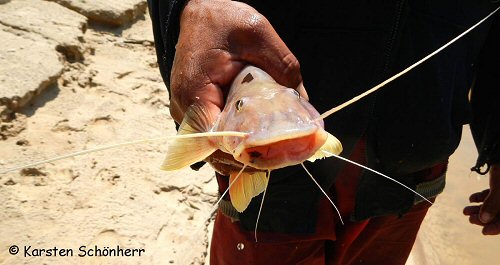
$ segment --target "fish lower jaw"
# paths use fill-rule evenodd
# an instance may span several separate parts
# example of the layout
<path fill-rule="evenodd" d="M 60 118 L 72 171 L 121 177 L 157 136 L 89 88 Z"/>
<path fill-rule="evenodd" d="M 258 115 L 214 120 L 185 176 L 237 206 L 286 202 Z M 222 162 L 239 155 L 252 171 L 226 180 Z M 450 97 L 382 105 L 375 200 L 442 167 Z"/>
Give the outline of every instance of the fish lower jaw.
<path fill-rule="evenodd" d="M 263 145 L 240 148 L 241 152 L 234 154 L 235 159 L 242 163 L 258 169 L 276 169 L 298 164 L 309 158 L 319 149 L 325 141 L 319 138 L 314 134 L 309 135 L 297 138 L 284 140 Z"/>

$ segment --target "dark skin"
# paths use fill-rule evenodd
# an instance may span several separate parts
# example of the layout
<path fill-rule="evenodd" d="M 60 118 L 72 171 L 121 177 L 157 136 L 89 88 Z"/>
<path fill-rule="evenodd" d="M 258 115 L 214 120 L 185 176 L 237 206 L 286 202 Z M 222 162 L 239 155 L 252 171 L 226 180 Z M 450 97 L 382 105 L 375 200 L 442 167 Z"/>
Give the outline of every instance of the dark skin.
<path fill-rule="evenodd" d="M 496 164 L 491 166 L 489 174 L 490 176 L 490 188 L 483 191 L 472 194 L 469 199 L 471 203 L 479 203 L 479 205 L 468 206 L 463 209 L 465 215 L 469 216 L 470 223 L 484 227 L 481 232 L 485 235 L 496 235 L 500 234 L 500 164 Z"/>
<path fill-rule="evenodd" d="M 301 96 L 307 99 L 307 94 L 302 84 L 299 62 L 281 39 L 265 17 L 249 6 L 243 3 L 226 0 L 190 0 L 184 7 L 180 20 L 180 33 L 171 75 L 171 103 L 170 112 L 175 121 L 180 124 L 188 107 L 195 102 L 204 105 L 209 112 L 213 122 L 225 105 L 225 98 L 232 81 L 245 66 L 250 64 L 259 67 L 271 75 L 281 85 L 297 89 Z M 465 207 L 464 214 L 468 215 L 471 223 L 483 226 L 483 235 L 495 235 L 500 234 L 500 164 L 491 166 L 490 177 L 490 189 L 471 195 L 470 201 L 481 205 Z M 217 171 L 226 175 L 231 171 L 237 171 L 241 169 L 241 164 L 235 161 L 231 155 L 218 151 L 206 159 Z"/>

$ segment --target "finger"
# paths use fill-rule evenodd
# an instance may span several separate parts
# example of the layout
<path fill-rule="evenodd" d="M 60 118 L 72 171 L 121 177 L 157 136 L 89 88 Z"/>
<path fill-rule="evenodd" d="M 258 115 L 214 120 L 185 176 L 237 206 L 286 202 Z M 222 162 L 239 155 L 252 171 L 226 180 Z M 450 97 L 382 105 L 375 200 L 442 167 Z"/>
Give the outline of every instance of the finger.
<path fill-rule="evenodd" d="M 490 223 L 494 218 L 500 214 L 500 169 L 494 165 L 490 170 L 490 191 L 483 204 L 480 211 L 480 218 L 483 223 Z"/>
<path fill-rule="evenodd" d="M 234 159 L 230 154 L 225 153 L 220 150 L 218 150 L 204 160 L 205 161 L 209 163 L 217 172 L 223 175 L 227 175 L 232 171 L 239 169 L 241 169 L 243 165 L 235 160 Z"/>
<path fill-rule="evenodd" d="M 181 108 L 177 103 L 177 101 L 172 98 L 171 97 L 169 109 L 171 117 L 172 117 L 177 124 L 181 124 L 181 123 L 183 119 L 184 113 L 181 109 Z"/>
<path fill-rule="evenodd" d="M 500 220 L 497 220 L 499 221 L 489 224 L 485 225 L 482 231 L 483 234 L 486 235 L 496 235 L 500 234 Z"/>
<path fill-rule="evenodd" d="M 180 125 L 184 117 L 184 114 L 189 106 L 194 103 L 202 104 L 205 107 L 209 114 L 208 116 L 212 119 L 209 123 L 213 123 L 218 115 L 219 115 L 223 106 L 221 108 L 221 103 L 223 100 L 223 96 L 222 92 L 219 88 L 212 84 L 204 87 L 197 90 L 181 90 L 177 96 L 171 98 L 170 114 L 175 121 Z"/>
<path fill-rule="evenodd" d="M 303 84 L 303 82 L 301 82 L 297 88 L 295 90 L 299 93 L 301 97 L 308 101 L 309 101 L 309 98 L 306 90 Z"/>
<path fill-rule="evenodd" d="M 228 53 L 218 49 L 202 50 L 204 49 L 195 47 L 193 51 L 180 48 L 176 51 L 172 68 L 170 85 L 171 101 L 171 116 L 178 122 L 182 121 L 184 114 L 188 107 L 194 103 L 198 103 L 206 107 L 212 118 L 217 117 L 224 105 L 224 93 L 221 87 L 226 86 L 238 72 L 241 68 L 241 63 L 232 61 Z"/>
<path fill-rule="evenodd" d="M 211 62 L 213 64 L 227 62 L 227 60 L 219 58 L 224 57 L 224 53 L 215 51 L 207 52 L 189 52 L 179 48 L 175 55 L 171 73 L 170 92 L 171 101 L 170 112 L 175 121 L 180 124 L 188 107 L 193 104 L 197 103 L 205 106 L 211 118 L 217 117 L 223 107 L 224 103 L 223 93 L 219 86 L 211 80 L 206 71 L 202 66 L 201 61 Z"/>
<path fill-rule="evenodd" d="M 218 150 L 204 160 L 210 164 L 216 171 L 223 175 L 227 175 L 231 172 L 235 171 L 239 171 L 243 168 L 243 164 L 235 160 L 233 156 L 220 150 Z M 256 169 L 250 166 L 245 166 L 245 172 L 254 172 L 261 171 L 263 170 Z"/>
<path fill-rule="evenodd" d="M 490 191 L 481 208 L 480 213 L 480 219 L 483 223 L 487 223 L 483 229 L 483 234 L 488 235 L 496 235 L 500 234 L 500 164 L 495 164 L 491 166 L 490 173 Z"/>
<path fill-rule="evenodd" d="M 491 222 L 499 213 L 500 209 L 500 198 L 496 195 L 492 195 L 490 192 L 490 196 L 487 197 L 482 206 L 480 210 L 480 218 L 484 224 Z"/>
<path fill-rule="evenodd" d="M 240 40 L 235 43 L 253 43 L 253 45 L 245 45 L 244 49 L 238 51 L 243 60 L 248 62 L 264 70 L 275 79 L 278 83 L 291 88 L 296 88 L 302 81 L 302 77 L 300 71 L 300 65 L 297 59 L 276 32 L 266 18 L 260 15 L 255 15 L 250 17 L 246 27 L 235 36 Z"/>
<path fill-rule="evenodd" d="M 463 211 L 464 215 L 470 215 L 468 216 L 475 214 L 479 214 L 480 208 L 480 206 L 469 206 L 465 207 Z"/>
<path fill-rule="evenodd" d="M 198 66 L 202 72 L 204 76 L 208 77 L 208 81 L 216 85 L 222 89 L 226 94 L 235 78 L 245 66 L 246 64 L 238 60 L 232 55 L 228 52 L 222 49 L 212 49 L 207 51 L 200 55 L 196 61 Z"/>
<path fill-rule="evenodd" d="M 472 225 L 473 224 L 481 226 L 484 226 L 485 224 L 481 222 L 480 218 L 479 220 L 479 215 L 477 214 L 473 214 L 469 216 L 469 221 Z"/>
<path fill-rule="evenodd" d="M 469 201 L 472 202 L 483 202 L 486 198 L 489 193 L 489 191 L 491 190 L 487 189 L 486 190 L 472 194 L 469 198 Z"/>

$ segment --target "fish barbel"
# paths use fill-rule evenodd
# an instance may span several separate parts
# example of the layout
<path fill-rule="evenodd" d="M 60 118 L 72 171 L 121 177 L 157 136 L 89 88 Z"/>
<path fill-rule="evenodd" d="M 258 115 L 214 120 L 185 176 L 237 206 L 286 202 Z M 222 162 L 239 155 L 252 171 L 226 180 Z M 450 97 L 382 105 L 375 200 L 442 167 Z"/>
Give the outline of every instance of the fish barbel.
<path fill-rule="evenodd" d="M 238 75 L 233 82 L 228 94 L 225 107 L 215 120 L 210 116 L 203 105 L 195 104 L 189 107 L 179 128 L 178 135 L 206 132 L 216 132 L 231 131 L 247 133 L 246 137 L 226 136 L 220 136 L 197 138 L 174 139 L 169 147 L 162 169 L 167 170 L 176 170 L 202 160 L 219 150 L 232 155 L 235 160 L 243 164 L 263 171 L 249 172 L 230 172 L 230 181 L 235 180 L 238 174 L 239 178 L 229 190 L 233 205 L 240 213 L 247 207 L 253 197 L 263 192 L 267 184 L 267 171 L 299 164 L 306 160 L 313 161 L 333 154 L 338 155 L 342 150 L 342 145 L 338 139 L 324 130 L 323 120 L 319 119 L 320 115 L 310 103 L 301 97 L 296 90 L 279 85 L 274 79 L 261 69 L 253 66 L 247 66 Z"/>

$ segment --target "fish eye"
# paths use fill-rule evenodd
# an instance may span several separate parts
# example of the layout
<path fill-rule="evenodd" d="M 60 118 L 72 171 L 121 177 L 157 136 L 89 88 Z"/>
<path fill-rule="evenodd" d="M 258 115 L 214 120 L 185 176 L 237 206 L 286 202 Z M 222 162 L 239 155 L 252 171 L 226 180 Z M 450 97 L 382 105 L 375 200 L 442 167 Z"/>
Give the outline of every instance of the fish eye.
<path fill-rule="evenodd" d="M 237 111 L 240 111 L 243 106 L 243 100 L 239 99 L 241 100 L 237 100 L 235 103 L 235 106 Z"/>
<path fill-rule="evenodd" d="M 297 97 L 298 98 L 300 98 L 300 95 L 298 91 L 294 90 L 292 90 L 293 92 Z"/>

